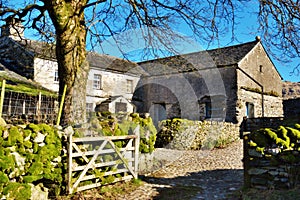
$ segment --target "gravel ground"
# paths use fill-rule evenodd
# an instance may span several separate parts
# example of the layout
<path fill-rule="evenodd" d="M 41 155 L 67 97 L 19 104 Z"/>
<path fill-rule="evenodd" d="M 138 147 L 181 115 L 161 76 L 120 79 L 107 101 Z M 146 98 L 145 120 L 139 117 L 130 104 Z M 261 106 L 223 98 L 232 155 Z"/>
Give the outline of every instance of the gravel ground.
<path fill-rule="evenodd" d="M 243 166 L 242 162 L 243 154 L 242 140 L 240 140 L 235 142 L 228 147 L 223 149 L 204 150 L 194 151 L 178 151 L 163 149 L 156 150 L 154 157 L 166 164 L 152 173 L 140 177 L 146 183 L 133 192 L 120 197 L 118 199 L 130 200 L 173 199 L 179 199 L 182 197 L 193 200 L 198 200 L 203 199 L 207 200 L 228 199 L 227 195 L 239 189 L 243 186 Z M 190 196 L 186 195 L 189 193 L 190 191 Z"/>

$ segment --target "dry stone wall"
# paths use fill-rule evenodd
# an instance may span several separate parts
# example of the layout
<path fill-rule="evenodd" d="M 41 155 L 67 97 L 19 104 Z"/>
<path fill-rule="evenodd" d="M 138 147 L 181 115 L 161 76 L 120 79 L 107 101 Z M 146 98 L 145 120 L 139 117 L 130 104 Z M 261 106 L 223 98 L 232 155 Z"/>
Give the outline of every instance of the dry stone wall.
<path fill-rule="evenodd" d="M 300 184 L 299 180 L 300 176 L 300 146 L 299 142 L 300 136 L 300 124 L 296 124 L 293 126 L 269 126 L 269 128 L 262 128 L 252 132 L 243 136 L 244 142 L 244 185 L 249 188 L 250 187 L 260 189 L 290 189 L 294 188 Z"/>
<path fill-rule="evenodd" d="M 270 156 L 263 155 L 254 149 L 247 146 L 244 150 L 245 157 L 244 158 L 245 186 L 260 189 L 288 189 L 293 188 L 299 184 L 298 180 L 300 175 L 300 162 L 296 162 L 290 163 L 289 161 L 285 160 L 283 156 L 278 155 L 278 149 L 275 148 L 268 150 L 274 154 Z M 290 153 L 298 160 L 300 160 L 300 156 L 299 151 L 292 151 L 288 153 Z"/>
<path fill-rule="evenodd" d="M 289 82 L 285 81 L 284 83 L 283 81 L 283 87 L 282 92 L 283 98 L 283 102 L 284 116 L 287 118 L 294 118 L 300 116 L 300 82 Z"/>

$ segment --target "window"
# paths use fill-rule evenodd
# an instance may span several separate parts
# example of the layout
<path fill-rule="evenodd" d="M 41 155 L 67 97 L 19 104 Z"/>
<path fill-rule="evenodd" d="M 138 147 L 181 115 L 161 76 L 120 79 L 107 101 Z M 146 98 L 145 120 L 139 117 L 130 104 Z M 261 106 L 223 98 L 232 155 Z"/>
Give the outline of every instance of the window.
<path fill-rule="evenodd" d="M 127 112 L 127 104 L 125 103 L 120 102 L 116 102 L 115 105 L 115 111 L 116 113 L 123 112 Z"/>
<path fill-rule="evenodd" d="M 93 89 L 98 89 L 96 90 L 102 89 L 101 81 L 101 77 L 102 78 L 100 74 L 94 74 L 93 85 Z"/>
<path fill-rule="evenodd" d="M 54 75 L 54 82 L 59 82 L 58 71 L 59 70 L 55 70 Z"/>
<path fill-rule="evenodd" d="M 254 104 L 252 103 L 246 102 L 246 116 L 249 118 L 254 118 Z"/>
<path fill-rule="evenodd" d="M 205 105 L 205 117 L 207 118 L 211 118 L 212 114 L 212 107 L 211 102 L 206 102 Z"/>
<path fill-rule="evenodd" d="M 263 66 L 261 64 L 259 67 L 259 70 L 262 74 L 263 70 Z"/>
<path fill-rule="evenodd" d="M 133 93 L 133 81 L 132 80 L 128 80 L 127 78 L 126 89 L 127 93 Z"/>

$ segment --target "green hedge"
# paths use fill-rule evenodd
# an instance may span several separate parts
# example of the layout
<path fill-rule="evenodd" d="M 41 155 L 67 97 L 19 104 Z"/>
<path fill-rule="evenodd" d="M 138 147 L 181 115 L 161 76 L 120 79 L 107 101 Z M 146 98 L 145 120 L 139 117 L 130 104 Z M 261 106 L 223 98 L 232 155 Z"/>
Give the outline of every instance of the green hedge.
<path fill-rule="evenodd" d="M 29 199 L 31 195 L 31 190 L 32 184 L 48 188 L 50 195 L 58 195 L 63 187 L 64 176 L 66 168 L 61 160 L 64 159 L 63 154 L 62 137 L 56 129 L 45 124 L 36 125 L 34 124 L 27 124 L 29 125 L 0 127 L 0 172 L 0 197 L 4 196 L 8 199 Z"/>

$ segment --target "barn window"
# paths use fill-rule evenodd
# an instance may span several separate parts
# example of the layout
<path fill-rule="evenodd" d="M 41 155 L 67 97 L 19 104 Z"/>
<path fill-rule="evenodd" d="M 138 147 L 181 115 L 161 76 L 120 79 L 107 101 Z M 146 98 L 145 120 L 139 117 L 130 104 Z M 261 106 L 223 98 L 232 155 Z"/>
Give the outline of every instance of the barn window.
<path fill-rule="evenodd" d="M 259 70 L 262 74 L 263 70 L 263 66 L 261 64 L 259 67 Z"/>
<path fill-rule="evenodd" d="M 205 117 L 207 118 L 211 118 L 212 114 L 212 107 L 211 102 L 206 102 L 205 105 Z"/>
<path fill-rule="evenodd" d="M 246 116 L 249 118 L 254 118 L 254 104 L 249 102 L 246 102 Z"/>

